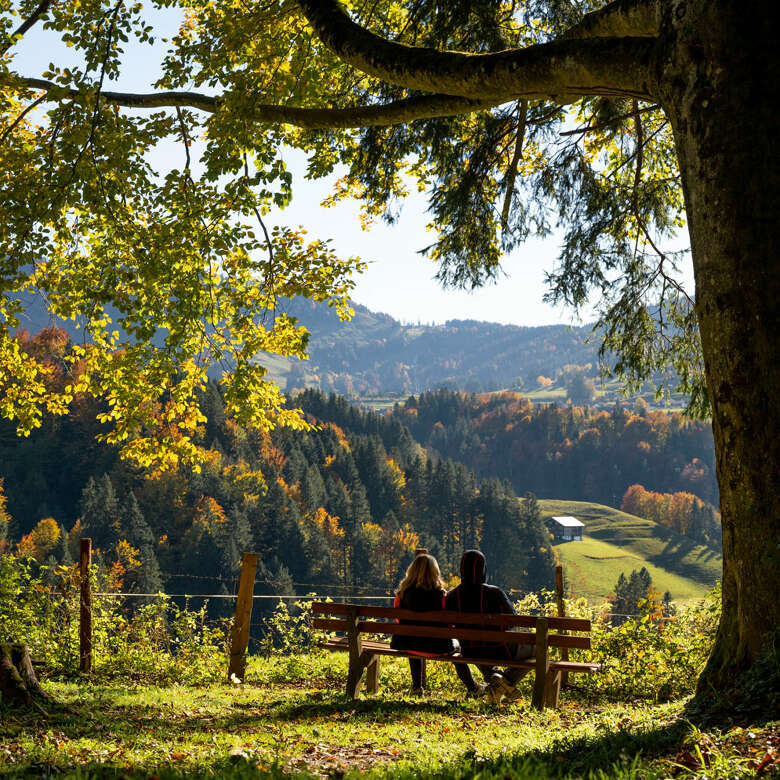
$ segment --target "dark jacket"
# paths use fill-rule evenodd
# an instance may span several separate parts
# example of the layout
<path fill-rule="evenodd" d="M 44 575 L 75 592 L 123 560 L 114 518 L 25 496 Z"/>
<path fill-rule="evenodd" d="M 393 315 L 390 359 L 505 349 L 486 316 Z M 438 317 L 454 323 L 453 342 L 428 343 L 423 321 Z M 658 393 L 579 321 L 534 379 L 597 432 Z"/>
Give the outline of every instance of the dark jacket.
<path fill-rule="evenodd" d="M 456 647 L 452 639 L 440 638 L 416 637 L 397 635 L 393 635 L 391 639 L 391 646 L 395 649 L 420 652 L 422 654 L 445 655 L 454 652 Z M 405 589 L 402 599 L 396 598 L 394 606 L 419 612 L 434 611 L 441 611 L 443 607 L 444 593 L 437 590 L 427 590 L 415 587 Z M 404 624 L 427 625 L 422 621 L 412 621 L 404 620 L 399 622 Z"/>
<path fill-rule="evenodd" d="M 467 550 L 461 559 L 461 584 L 448 593 L 445 598 L 445 609 L 450 610 L 471 613 L 493 614 L 498 613 L 514 614 L 514 609 L 506 593 L 498 587 L 486 584 L 487 573 L 484 555 L 479 550 Z M 489 643 L 461 640 L 461 652 L 463 656 L 504 659 L 513 657 L 513 649 L 509 645 L 502 643 Z M 500 630 L 494 626 L 469 625 L 462 627 L 487 630 Z"/>

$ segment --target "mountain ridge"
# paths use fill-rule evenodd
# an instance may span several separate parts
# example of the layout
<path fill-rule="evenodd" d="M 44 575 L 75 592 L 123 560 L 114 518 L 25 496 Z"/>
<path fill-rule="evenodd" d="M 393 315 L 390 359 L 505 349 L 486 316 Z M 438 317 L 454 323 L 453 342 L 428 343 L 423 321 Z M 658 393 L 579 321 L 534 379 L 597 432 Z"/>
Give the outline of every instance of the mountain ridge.
<path fill-rule="evenodd" d="M 382 393 L 408 394 L 441 387 L 476 392 L 513 388 L 520 390 L 536 386 L 538 376 L 556 376 L 568 365 L 587 366 L 591 375 L 596 373 L 597 345 L 589 342 L 593 326 L 540 325 L 526 326 L 454 319 L 438 325 L 404 324 L 387 314 L 374 312 L 359 304 L 353 304 L 355 314 L 350 321 L 341 323 L 333 310 L 303 299 L 292 299 L 280 307 L 308 328 L 311 334 L 308 361 L 269 361 L 269 375 L 289 390 L 315 386 L 350 396 L 363 396 Z"/>
<path fill-rule="evenodd" d="M 342 323 L 334 308 L 302 298 L 280 300 L 278 310 L 294 317 L 310 331 L 308 361 L 265 353 L 258 354 L 258 361 L 267 368 L 267 376 L 287 391 L 312 387 L 356 397 L 387 394 L 404 395 L 442 387 L 470 392 L 486 392 L 503 389 L 530 390 L 537 388 L 537 379 L 558 377 L 566 366 L 581 366 L 591 378 L 597 375 L 598 346 L 590 341 L 592 326 L 543 325 L 524 326 L 467 319 L 452 319 L 442 324 L 404 324 L 387 313 L 373 311 L 359 303 L 351 302 L 354 314 L 351 320 Z M 20 326 L 34 333 L 51 326 L 63 327 L 74 340 L 83 340 L 84 332 L 75 322 L 53 317 L 40 296 L 27 296 Z"/>

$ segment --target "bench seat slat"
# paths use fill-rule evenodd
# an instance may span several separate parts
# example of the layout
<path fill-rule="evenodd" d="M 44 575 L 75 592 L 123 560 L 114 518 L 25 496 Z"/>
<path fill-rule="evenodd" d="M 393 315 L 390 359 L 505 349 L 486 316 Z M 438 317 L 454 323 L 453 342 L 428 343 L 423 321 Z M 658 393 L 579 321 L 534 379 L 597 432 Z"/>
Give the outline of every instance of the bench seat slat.
<path fill-rule="evenodd" d="M 535 628 L 537 617 L 524 615 L 463 613 L 450 611 L 420 612 L 395 608 L 360 605 L 357 609 L 359 617 L 413 620 L 421 620 L 427 623 L 443 623 L 448 625 L 456 623 L 463 625 L 493 625 L 505 627 L 516 627 Z M 561 631 L 582 631 L 589 632 L 591 628 L 591 621 L 586 619 L 547 616 L 549 629 Z M 313 602 L 312 613 L 347 616 L 347 605 L 329 602 Z"/>
<path fill-rule="evenodd" d="M 434 638 L 454 638 L 473 641 L 533 645 L 537 642 L 535 634 L 510 631 L 503 631 L 456 628 L 444 625 L 438 626 L 412 625 L 372 621 L 358 621 L 357 628 L 360 633 L 389 634 Z M 549 646 L 582 649 L 591 649 L 591 638 L 556 634 L 550 634 L 548 640 Z M 322 618 L 315 618 L 312 622 L 314 628 L 328 631 L 347 632 L 347 622 L 343 620 Z M 430 613 L 412 613 L 418 620 L 421 615 Z"/>
<path fill-rule="evenodd" d="M 526 668 L 530 670 L 535 668 L 535 662 L 533 658 L 516 661 L 500 659 L 468 658 L 456 654 L 445 656 L 437 656 L 428 660 L 441 660 L 452 663 L 463 663 L 479 665 Z M 363 641 L 362 645 L 364 654 L 400 657 L 421 657 L 412 655 L 405 651 L 392 648 L 386 643 L 370 641 Z M 572 673 L 585 673 L 597 671 L 600 667 L 598 663 L 563 661 L 550 661 L 550 669 L 565 671 Z M 349 648 L 345 639 L 335 639 L 321 644 L 321 648 L 332 651 L 345 651 Z"/>

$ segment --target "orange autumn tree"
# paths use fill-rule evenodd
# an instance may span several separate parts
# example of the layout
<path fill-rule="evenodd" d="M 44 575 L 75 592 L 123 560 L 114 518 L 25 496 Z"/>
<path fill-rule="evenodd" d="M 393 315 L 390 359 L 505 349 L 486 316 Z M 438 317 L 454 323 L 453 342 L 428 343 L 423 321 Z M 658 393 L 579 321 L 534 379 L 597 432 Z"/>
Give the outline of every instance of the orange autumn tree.
<path fill-rule="evenodd" d="M 30 533 L 22 537 L 17 547 L 18 554 L 27 557 L 33 558 L 42 563 L 56 550 L 61 538 L 61 530 L 56 520 L 50 516 L 40 520 Z"/>

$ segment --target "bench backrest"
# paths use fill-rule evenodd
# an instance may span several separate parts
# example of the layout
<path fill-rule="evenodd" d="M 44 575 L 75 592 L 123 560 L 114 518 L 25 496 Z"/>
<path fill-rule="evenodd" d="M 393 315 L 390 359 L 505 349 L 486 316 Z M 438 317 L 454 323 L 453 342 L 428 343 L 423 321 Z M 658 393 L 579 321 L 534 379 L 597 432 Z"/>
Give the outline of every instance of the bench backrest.
<path fill-rule="evenodd" d="M 467 613 L 453 611 L 418 612 L 406 609 L 325 602 L 313 602 L 312 607 L 313 614 L 333 616 L 327 618 L 315 617 L 312 627 L 327 631 L 384 635 L 395 634 L 420 637 L 453 638 L 475 642 L 493 642 L 534 645 L 538 643 L 537 633 L 546 634 L 546 645 L 553 647 L 591 649 L 590 637 L 547 632 L 559 631 L 590 632 L 591 622 L 585 619 L 560 617 L 540 617 L 525 615 Z M 533 632 L 511 630 L 518 628 L 533 629 Z M 416 623 L 397 623 L 396 620 L 411 621 Z"/>

